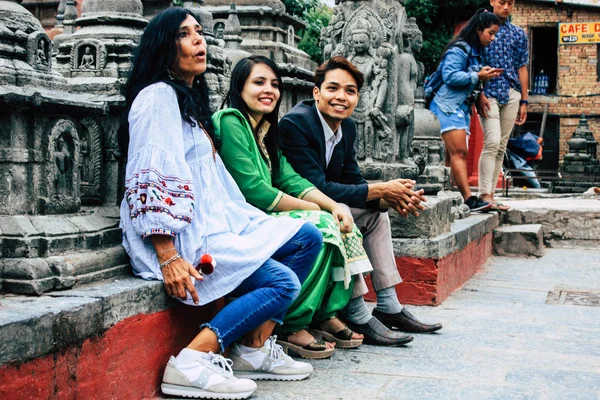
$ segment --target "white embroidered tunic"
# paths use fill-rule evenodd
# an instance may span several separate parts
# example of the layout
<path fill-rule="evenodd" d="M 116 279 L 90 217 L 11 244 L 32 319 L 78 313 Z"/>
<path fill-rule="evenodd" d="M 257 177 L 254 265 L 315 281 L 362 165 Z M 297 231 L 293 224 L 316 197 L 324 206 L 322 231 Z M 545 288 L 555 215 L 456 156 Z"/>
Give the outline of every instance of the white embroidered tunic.
<path fill-rule="evenodd" d="M 210 142 L 199 126 L 193 127 L 181 118 L 175 91 L 166 83 L 156 83 L 142 90 L 133 102 L 129 115 L 130 136 L 124 198 L 120 210 L 123 245 L 130 257 L 134 273 L 145 279 L 163 279 L 156 254 L 148 236 L 154 234 L 173 235 L 175 245 L 182 258 L 195 266 L 204 252 L 210 253 L 218 263 L 214 272 L 195 284 L 202 305 L 228 294 L 257 269 L 297 232 L 306 221 L 289 218 L 273 218 L 247 203 L 217 154 L 215 163 Z M 187 304 L 194 304 L 188 293 Z"/>

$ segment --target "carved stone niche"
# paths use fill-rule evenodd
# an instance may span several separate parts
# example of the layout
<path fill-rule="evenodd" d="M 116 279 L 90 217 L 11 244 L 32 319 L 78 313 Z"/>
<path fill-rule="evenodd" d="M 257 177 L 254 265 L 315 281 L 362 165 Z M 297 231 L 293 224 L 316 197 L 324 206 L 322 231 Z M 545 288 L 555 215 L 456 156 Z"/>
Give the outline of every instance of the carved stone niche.
<path fill-rule="evenodd" d="M 294 27 L 291 25 L 288 26 L 287 35 L 287 44 L 290 46 L 295 47 L 295 34 Z"/>
<path fill-rule="evenodd" d="M 106 66 L 107 54 L 106 46 L 101 41 L 93 39 L 87 39 L 78 42 L 73 46 L 71 56 L 71 70 L 78 71 L 100 71 Z"/>
<path fill-rule="evenodd" d="M 224 39 L 224 34 L 226 27 L 226 20 L 220 19 L 216 20 L 214 20 L 213 29 L 213 34 L 216 39 Z"/>
<path fill-rule="evenodd" d="M 101 126 L 96 119 L 90 117 L 83 120 L 78 124 L 80 141 L 79 162 L 80 190 L 82 204 L 91 205 L 101 204 L 102 200 L 101 191 L 101 179 L 103 155 Z"/>
<path fill-rule="evenodd" d="M 37 70 L 47 72 L 51 71 L 52 65 L 51 55 L 52 53 L 52 42 L 44 32 L 33 32 L 28 35 L 27 44 L 27 63 Z"/>
<path fill-rule="evenodd" d="M 40 198 L 40 214 L 57 214 L 78 212 L 80 206 L 79 191 L 79 165 L 80 143 L 76 127 L 72 121 L 62 119 L 56 122 L 50 133 L 44 155 L 45 163 L 44 178 L 45 176 L 46 197 Z"/>

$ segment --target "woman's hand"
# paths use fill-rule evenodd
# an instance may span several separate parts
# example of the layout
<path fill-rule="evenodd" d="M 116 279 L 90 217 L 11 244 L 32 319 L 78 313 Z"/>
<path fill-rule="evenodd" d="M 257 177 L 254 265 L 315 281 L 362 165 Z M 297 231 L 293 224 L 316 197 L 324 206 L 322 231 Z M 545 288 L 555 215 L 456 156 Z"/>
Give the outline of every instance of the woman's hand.
<path fill-rule="evenodd" d="M 190 277 L 193 277 L 197 280 L 203 280 L 202 275 L 189 263 L 182 258 L 180 258 L 162 268 L 162 272 L 165 286 L 165 290 L 168 295 L 184 300 L 188 297 L 186 291 L 190 293 L 195 304 L 199 304 L 199 297 Z M 163 262 L 167 260 L 161 261 L 159 256 L 159 261 Z"/>
<path fill-rule="evenodd" d="M 331 209 L 331 212 L 333 219 L 339 223 L 340 231 L 343 233 L 351 233 L 353 226 L 353 219 L 352 215 L 348 213 L 346 208 L 336 203 L 336 206 Z"/>
<path fill-rule="evenodd" d="M 478 73 L 479 80 L 484 81 L 488 81 L 498 76 L 502 73 L 502 71 L 488 66 L 484 66 Z"/>
<path fill-rule="evenodd" d="M 192 282 L 191 276 L 198 280 L 203 280 L 202 275 L 190 264 L 182 258 L 178 258 L 161 269 L 164 281 L 166 293 L 171 296 L 180 298 L 184 300 L 187 298 L 186 290 L 190 293 L 195 304 L 199 304 L 199 298 L 196 290 Z M 174 245 L 173 240 L 170 236 L 164 235 L 151 235 L 149 239 L 153 246 L 156 252 L 159 264 L 164 263 L 176 256 L 178 252 Z"/>

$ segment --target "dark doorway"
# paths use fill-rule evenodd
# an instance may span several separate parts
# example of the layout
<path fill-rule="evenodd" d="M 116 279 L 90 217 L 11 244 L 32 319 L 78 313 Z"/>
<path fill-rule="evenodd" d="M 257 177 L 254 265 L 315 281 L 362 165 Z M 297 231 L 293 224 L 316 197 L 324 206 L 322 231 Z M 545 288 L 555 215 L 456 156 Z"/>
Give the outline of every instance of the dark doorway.
<path fill-rule="evenodd" d="M 534 90 L 535 78 L 543 71 L 548 77 L 548 86 L 547 95 L 556 94 L 557 84 L 558 52 L 558 27 L 532 27 L 530 36 L 530 90 Z"/>

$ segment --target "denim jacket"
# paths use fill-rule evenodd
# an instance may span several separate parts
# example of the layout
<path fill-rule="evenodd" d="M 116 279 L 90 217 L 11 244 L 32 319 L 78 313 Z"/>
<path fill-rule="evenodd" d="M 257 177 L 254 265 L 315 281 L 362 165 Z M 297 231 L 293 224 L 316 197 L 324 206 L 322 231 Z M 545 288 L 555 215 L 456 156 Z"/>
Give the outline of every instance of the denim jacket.
<path fill-rule="evenodd" d="M 446 51 L 441 66 L 442 76 L 444 83 L 437 92 L 433 100 L 444 113 L 450 114 L 455 112 L 467 99 L 475 89 L 479 81 L 478 73 L 484 65 L 482 55 L 477 48 L 473 48 L 464 42 L 461 42 L 462 46 L 471 51 L 466 52 L 458 46 L 452 46 Z"/>

